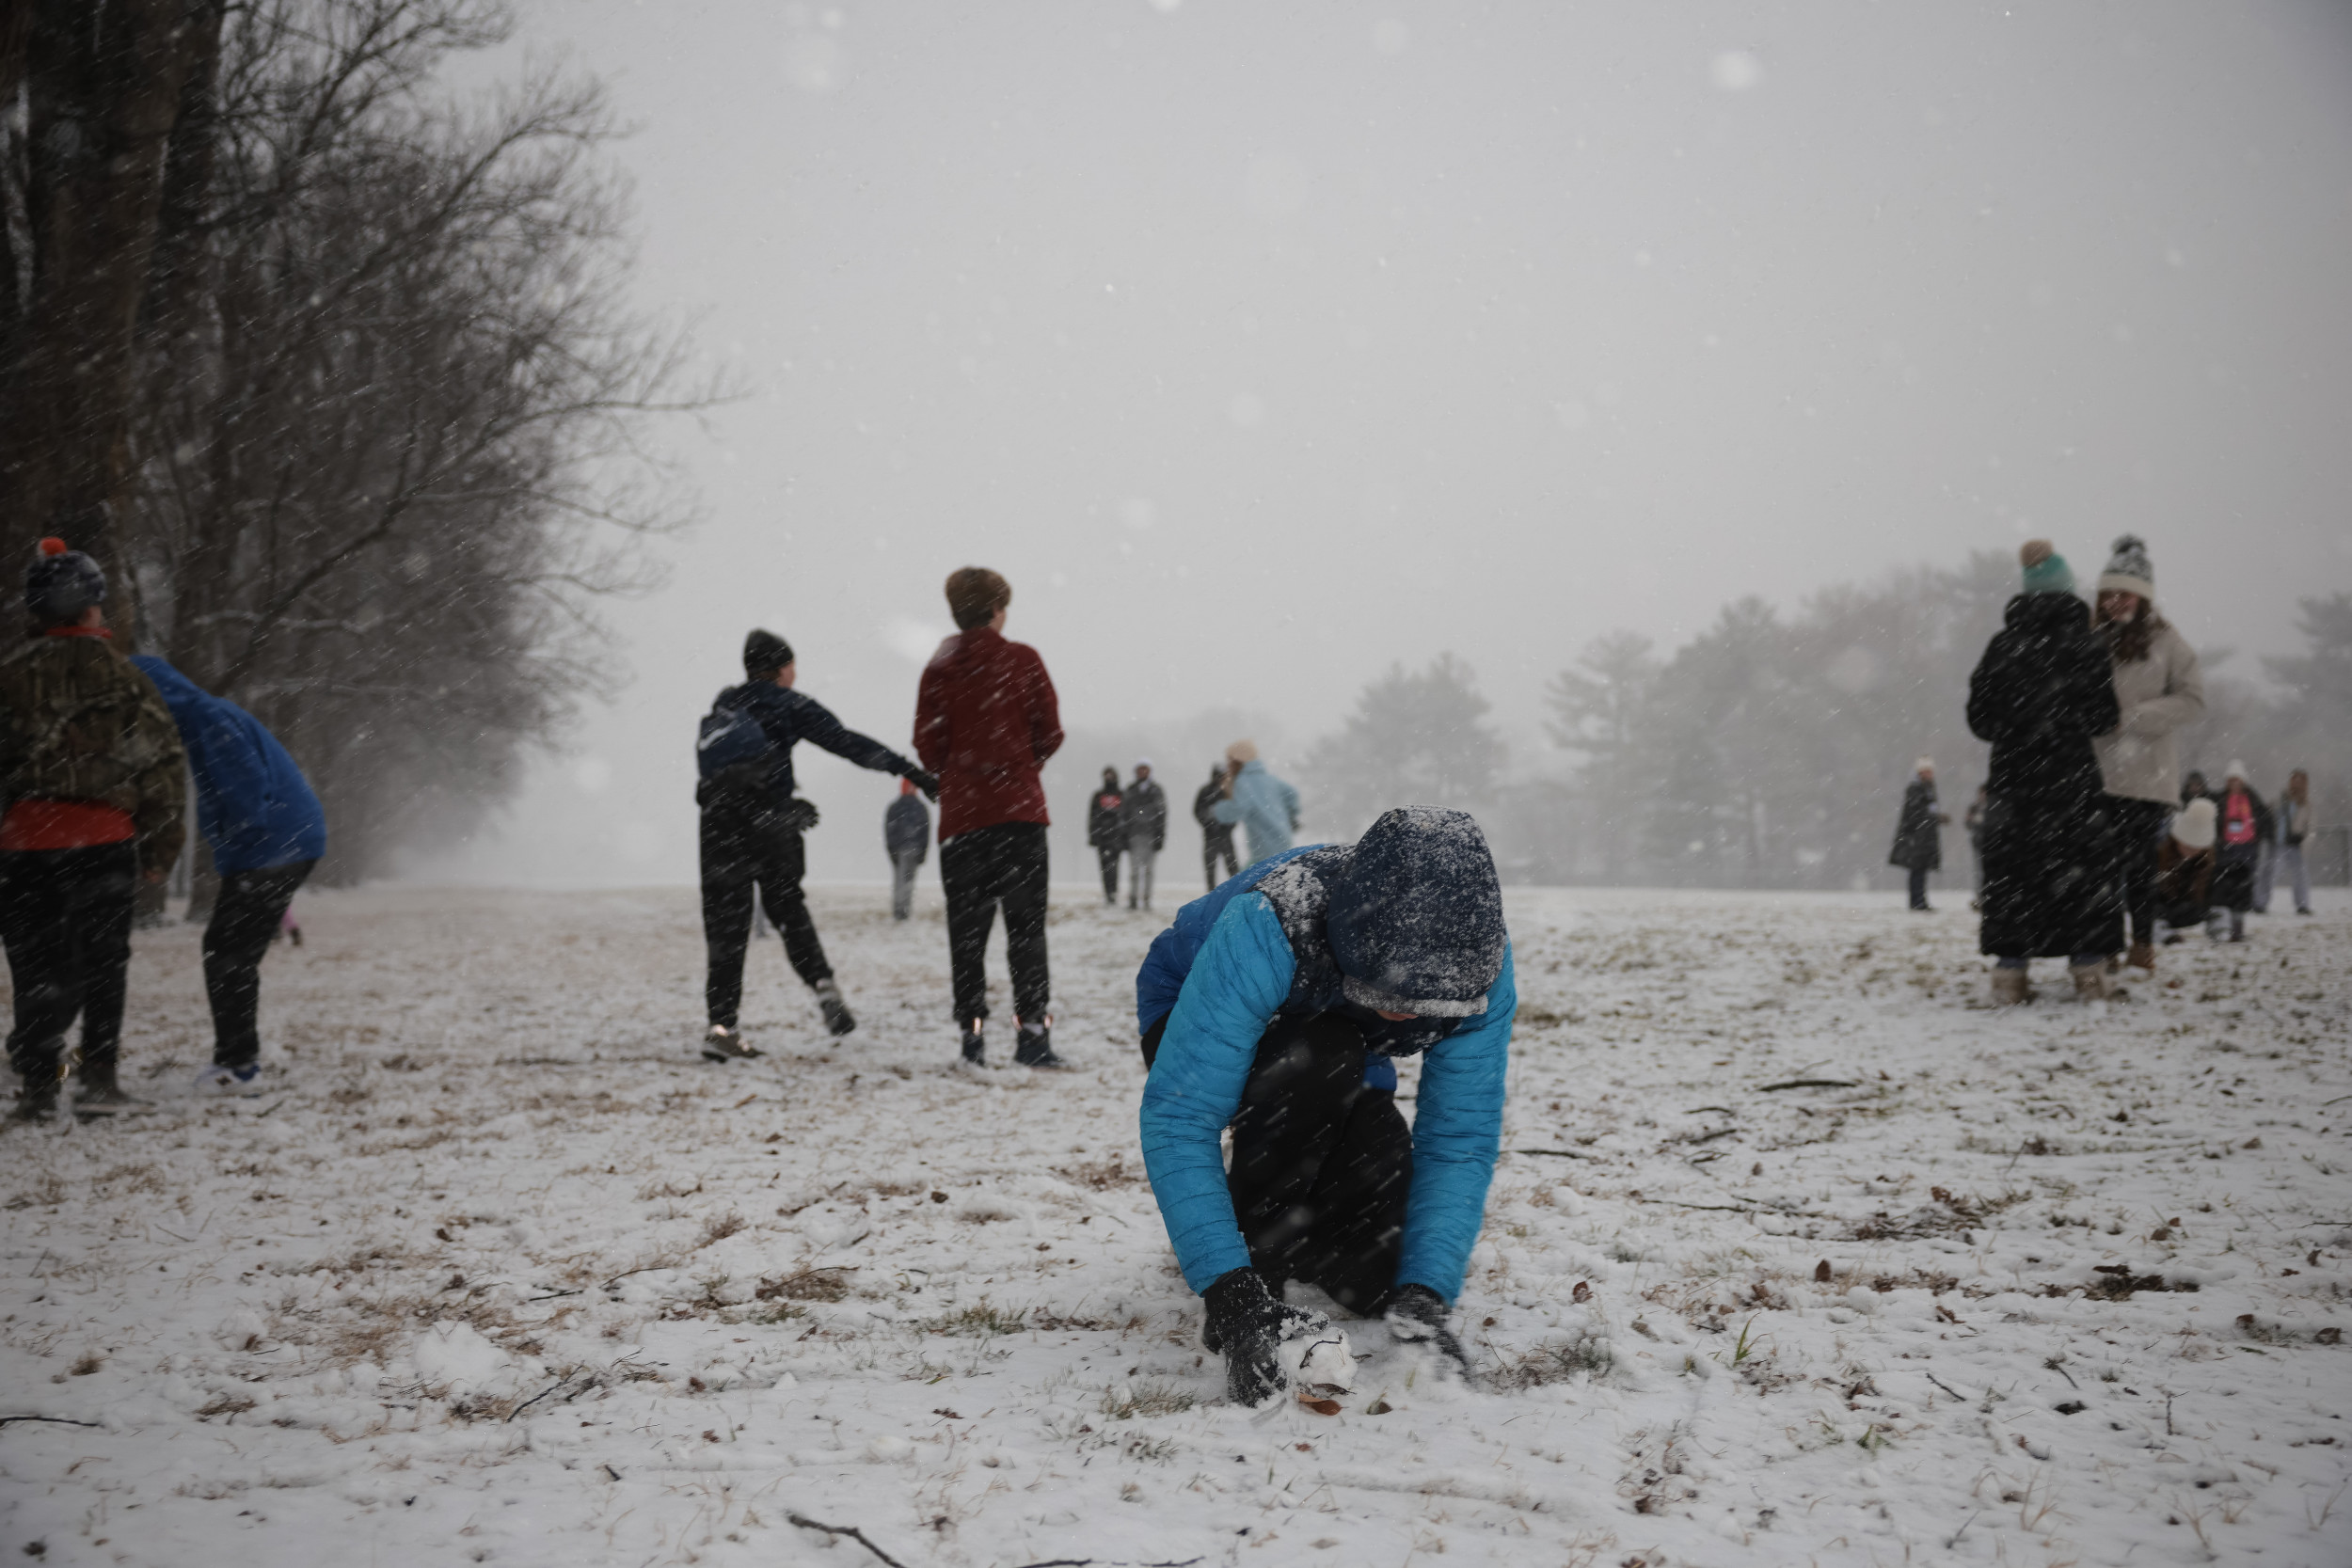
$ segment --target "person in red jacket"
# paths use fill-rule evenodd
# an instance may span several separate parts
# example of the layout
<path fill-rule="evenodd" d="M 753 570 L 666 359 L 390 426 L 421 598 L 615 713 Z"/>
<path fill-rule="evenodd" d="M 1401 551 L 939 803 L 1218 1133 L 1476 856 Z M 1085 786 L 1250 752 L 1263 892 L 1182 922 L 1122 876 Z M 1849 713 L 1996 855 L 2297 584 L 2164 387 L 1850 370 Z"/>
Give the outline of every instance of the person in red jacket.
<path fill-rule="evenodd" d="M 1040 773 L 1063 740 L 1054 687 L 1036 650 L 1001 636 L 1012 593 L 1004 577 L 985 568 L 965 566 L 946 578 L 946 594 L 959 631 L 943 642 L 922 673 L 914 726 L 914 747 L 924 767 L 938 775 L 940 868 L 946 897 L 955 1015 L 965 1062 L 984 1066 L 985 947 L 999 905 L 1003 909 L 1017 1027 L 1015 1061 L 1031 1068 L 1062 1068 L 1051 1048 L 1046 921 L 1049 816 Z"/>

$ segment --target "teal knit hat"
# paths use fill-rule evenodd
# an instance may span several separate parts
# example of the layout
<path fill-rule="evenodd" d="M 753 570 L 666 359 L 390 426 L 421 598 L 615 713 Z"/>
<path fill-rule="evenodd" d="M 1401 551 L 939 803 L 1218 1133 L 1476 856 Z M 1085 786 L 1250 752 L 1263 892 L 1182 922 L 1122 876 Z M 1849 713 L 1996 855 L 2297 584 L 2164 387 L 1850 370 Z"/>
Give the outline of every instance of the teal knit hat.
<path fill-rule="evenodd" d="M 2022 590 L 2026 594 L 2049 593 L 2073 593 L 2076 584 L 2066 560 L 2046 540 L 2033 540 L 2021 546 L 2020 557 L 2024 569 Z"/>

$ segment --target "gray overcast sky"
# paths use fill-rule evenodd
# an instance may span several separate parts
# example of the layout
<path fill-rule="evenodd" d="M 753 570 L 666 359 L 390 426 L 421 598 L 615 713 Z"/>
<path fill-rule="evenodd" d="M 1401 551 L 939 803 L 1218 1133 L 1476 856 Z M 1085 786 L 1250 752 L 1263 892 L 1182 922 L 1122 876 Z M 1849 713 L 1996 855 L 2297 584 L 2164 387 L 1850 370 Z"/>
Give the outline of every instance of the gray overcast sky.
<path fill-rule="evenodd" d="M 638 134 L 617 154 L 637 186 L 644 305 L 701 315 L 700 343 L 737 366 L 754 395 L 670 442 L 700 483 L 711 520 L 658 550 L 675 568 L 666 591 L 614 612 L 636 679 L 537 780 L 467 870 L 489 880 L 688 881 L 693 870 L 691 733 L 753 623 L 782 631 L 800 650 L 803 685 L 855 727 L 905 749 L 919 663 L 946 626 L 940 579 L 967 561 L 1002 569 L 1017 588 L 1010 632 L 1045 655 L 1072 728 L 1123 731 L 1228 705 L 1268 714 L 1295 743 L 1329 728 L 1371 673 L 1450 649 L 1468 658 L 1529 760 L 1544 679 L 1600 631 L 1629 626 L 1671 647 L 1742 593 L 1791 606 L 1816 587 L 2047 534 L 2088 574 L 2124 528 L 2150 538 L 2165 609 L 2202 645 L 2289 647 L 2296 595 L 2352 586 L 2352 8 L 2343 5 L 1275 5 L 1257 0 L 1024 0 L 1016 5 L 537 0 L 517 46 L 603 75 Z M 803 768 L 831 829 L 812 839 L 813 875 L 881 875 L 878 819 L 892 782 L 823 759 Z M 1206 756 L 1163 759 L 1187 789 Z"/>

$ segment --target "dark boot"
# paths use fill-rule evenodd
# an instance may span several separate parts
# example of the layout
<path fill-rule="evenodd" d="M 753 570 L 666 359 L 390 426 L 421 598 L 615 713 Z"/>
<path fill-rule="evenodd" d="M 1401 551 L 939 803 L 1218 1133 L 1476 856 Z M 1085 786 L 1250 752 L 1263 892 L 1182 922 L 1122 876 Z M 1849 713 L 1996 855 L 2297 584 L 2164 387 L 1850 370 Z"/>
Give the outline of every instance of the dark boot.
<path fill-rule="evenodd" d="M 13 1111 L 14 1119 L 28 1122 L 45 1121 L 54 1117 L 57 1105 L 58 1085 L 55 1072 L 43 1072 L 24 1078 Z"/>
<path fill-rule="evenodd" d="M 84 1062 L 78 1071 L 74 1110 L 78 1116 L 113 1116 L 143 1108 L 148 1103 L 127 1094 L 118 1085 L 116 1062 L 110 1058 L 101 1063 Z"/>
<path fill-rule="evenodd" d="M 1041 1026 L 1032 1027 L 1025 1022 L 1018 1028 L 1015 1059 L 1018 1065 L 1039 1069 L 1050 1070 L 1066 1069 L 1068 1064 L 1053 1053 L 1051 1045 L 1051 1021 L 1049 1017 Z"/>
<path fill-rule="evenodd" d="M 975 1067 L 986 1067 L 983 1031 L 983 1020 L 976 1019 L 970 1021 L 961 1033 L 961 1061 Z"/>
<path fill-rule="evenodd" d="M 842 1000 L 836 983 L 829 976 L 814 988 L 828 1033 L 835 1037 L 845 1037 L 857 1027 L 854 1018 Z"/>

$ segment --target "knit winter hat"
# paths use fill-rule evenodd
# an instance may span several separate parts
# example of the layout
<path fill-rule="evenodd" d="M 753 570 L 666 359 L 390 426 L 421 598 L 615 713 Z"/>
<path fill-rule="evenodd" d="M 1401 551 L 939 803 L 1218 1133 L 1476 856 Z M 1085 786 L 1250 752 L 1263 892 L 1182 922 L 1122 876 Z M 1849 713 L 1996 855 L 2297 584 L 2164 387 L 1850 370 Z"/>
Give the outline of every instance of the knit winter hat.
<path fill-rule="evenodd" d="M 2224 775 L 2224 784 L 2233 779 L 2245 783 L 2250 783 L 2250 775 L 2242 761 L 2233 758 L 2228 766 Z"/>
<path fill-rule="evenodd" d="M 2194 850 L 2211 849 L 2215 842 L 2217 808 L 2213 800 L 2201 797 L 2190 801 L 2175 816 L 2171 830 L 2172 836 L 2185 847 Z"/>
<path fill-rule="evenodd" d="M 2021 546 L 2020 557 L 2024 570 L 2022 593 L 2074 593 L 2074 578 L 2067 562 L 2047 540 L 2032 540 Z"/>
<path fill-rule="evenodd" d="M 43 626 L 61 626 L 77 620 L 87 609 L 104 603 L 108 588 L 103 572 L 89 555 L 71 549 L 62 538 L 45 537 L 39 542 L 37 558 L 26 573 L 24 586 L 25 608 L 33 620 Z"/>
<path fill-rule="evenodd" d="M 1933 758 L 1924 755 L 1915 760 L 1915 773 L 1926 773 L 1932 772 L 1934 768 Z"/>
<path fill-rule="evenodd" d="M 2098 579 L 2098 590 L 2130 592 L 2151 602 L 2154 597 L 2153 572 L 2145 543 L 2137 536 L 2126 533 L 2114 540 L 2112 556 Z"/>
<path fill-rule="evenodd" d="M 746 637 L 743 648 L 743 663 L 747 677 L 755 681 L 772 679 L 777 673 L 796 660 L 791 645 L 782 638 L 762 628 L 755 628 Z"/>
<path fill-rule="evenodd" d="M 1457 810 L 1408 806 L 1386 812 L 1356 845 L 1343 880 L 1332 888 L 1326 927 L 1346 999 L 1365 1007 L 1422 1017 L 1455 1018 L 1479 1016 L 1486 1010 L 1486 992 L 1500 975 L 1507 942 L 1498 876 L 1486 840 L 1471 816 Z"/>

